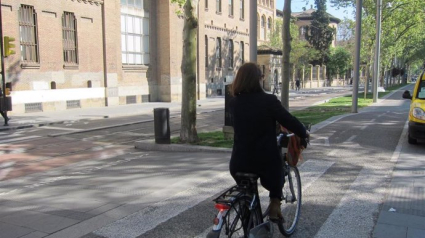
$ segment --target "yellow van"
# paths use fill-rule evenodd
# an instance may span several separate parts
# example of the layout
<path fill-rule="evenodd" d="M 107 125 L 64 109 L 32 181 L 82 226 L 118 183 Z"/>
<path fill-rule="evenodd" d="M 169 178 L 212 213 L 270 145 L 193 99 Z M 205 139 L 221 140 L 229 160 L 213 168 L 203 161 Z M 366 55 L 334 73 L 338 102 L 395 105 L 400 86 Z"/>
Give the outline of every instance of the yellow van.
<path fill-rule="evenodd" d="M 412 144 L 416 144 L 418 139 L 421 140 L 425 140 L 425 70 L 418 78 L 414 88 L 412 96 L 407 89 L 403 94 L 403 98 L 412 99 L 409 112 L 408 135 L 408 143 Z"/>

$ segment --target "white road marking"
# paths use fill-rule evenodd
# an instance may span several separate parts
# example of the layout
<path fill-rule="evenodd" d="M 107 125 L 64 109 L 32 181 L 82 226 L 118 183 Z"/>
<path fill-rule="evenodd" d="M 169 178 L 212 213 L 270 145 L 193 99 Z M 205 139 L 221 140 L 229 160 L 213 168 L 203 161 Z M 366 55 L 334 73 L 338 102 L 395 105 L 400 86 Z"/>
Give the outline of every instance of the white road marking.
<path fill-rule="evenodd" d="M 5 132 L 5 135 L 2 135 L 1 134 L 0 139 L 15 138 L 23 135 L 21 133 L 7 134 Z"/>
<path fill-rule="evenodd" d="M 408 119 L 405 123 L 404 127 L 397 145 L 394 151 L 390 161 L 393 162 L 397 162 L 398 158 L 399 158 L 402 147 L 403 141 L 405 140 L 408 129 Z"/>
<path fill-rule="evenodd" d="M 329 137 L 316 137 L 318 138 L 314 138 L 311 142 L 310 140 L 310 144 L 315 145 L 319 145 L 330 146 Z M 315 142 L 319 140 L 324 140 L 324 144 L 322 143 Z"/>
<path fill-rule="evenodd" d="M 354 135 L 352 136 L 348 139 L 347 140 L 346 142 L 352 142 L 357 136 L 358 135 Z"/>
<path fill-rule="evenodd" d="M 59 130 L 74 131 L 80 131 L 83 129 L 69 128 L 56 127 L 48 126 L 44 126 L 40 128 L 45 129 Z"/>
<path fill-rule="evenodd" d="M 28 136 L 26 137 L 22 137 L 11 139 L 4 140 L 0 140 L 0 144 L 7 144 L 7 143 L 19 141 L 32 139 L 36 138 L 40 138 L 42 136 Z"/>

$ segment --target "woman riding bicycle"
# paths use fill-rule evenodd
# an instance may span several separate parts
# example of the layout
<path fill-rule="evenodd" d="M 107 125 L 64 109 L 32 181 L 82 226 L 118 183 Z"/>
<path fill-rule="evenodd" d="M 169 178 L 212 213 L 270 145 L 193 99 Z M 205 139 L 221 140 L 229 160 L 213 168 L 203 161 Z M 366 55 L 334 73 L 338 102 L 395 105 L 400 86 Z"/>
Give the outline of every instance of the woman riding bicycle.
<path fill-rule="evenodd" d="M 259 175 L 262 186 L 269 191 L 270 203 L 269 205 L 270 209 L 269 218 L 272 220 L 278 220 L 283 218 L 280 207 L 282 196 L 282 189 L 284 184 L 283 167 L 279 154 L 276 139 L 276 121 L 281 125 L 297 135 L 301 138 L 301 150 L 307 147 L 306 138 L 309 136 L 303 124 L 290 114 L 281 104 L 277 97 L 273 95 L 265 93 L 261 87 L 262 73 L 255 63 L 245 63 L 238 71 L 231 87 L 231 93 L 233 97 L 230 102 L 230 108 L 233 120 L 234 134 L 234 143 L 230 163 L 230 173 L 237 183 L 236 172 L 253 173 Z"/>

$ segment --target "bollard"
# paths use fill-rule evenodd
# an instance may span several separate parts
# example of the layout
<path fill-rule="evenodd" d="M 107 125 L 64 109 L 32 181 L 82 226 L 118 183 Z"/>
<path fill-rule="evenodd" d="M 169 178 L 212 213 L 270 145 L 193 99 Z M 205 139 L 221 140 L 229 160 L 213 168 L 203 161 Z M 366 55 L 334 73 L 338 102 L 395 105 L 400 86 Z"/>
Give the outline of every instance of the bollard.
<path fill-rule="evenodd" d="M 168 108 L 155 108 L 154 111 L 154 125 L 155 139 L 155 143 L 160 144 L 170 144 L 170 128 L 169 121 L 170 117 Z"/>

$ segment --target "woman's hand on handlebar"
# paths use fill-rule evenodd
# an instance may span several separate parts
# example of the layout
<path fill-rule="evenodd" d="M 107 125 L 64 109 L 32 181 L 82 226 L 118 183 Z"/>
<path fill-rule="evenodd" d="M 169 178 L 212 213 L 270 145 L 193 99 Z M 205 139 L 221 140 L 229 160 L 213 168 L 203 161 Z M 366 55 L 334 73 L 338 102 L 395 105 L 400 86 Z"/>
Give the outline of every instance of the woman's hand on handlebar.
<path fill-rule="evenodd" d="M 306 149 L 308 144 L 309 144 L 310 134 L 308 130 L 306 130 L 307 137 L 305 138 L 300 138 L 300 142 L 302 149 Z"/>

